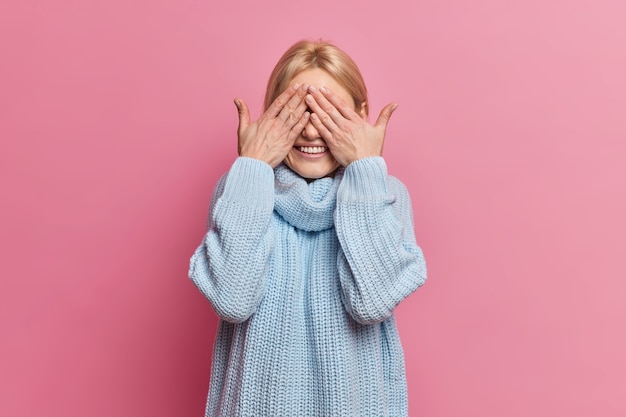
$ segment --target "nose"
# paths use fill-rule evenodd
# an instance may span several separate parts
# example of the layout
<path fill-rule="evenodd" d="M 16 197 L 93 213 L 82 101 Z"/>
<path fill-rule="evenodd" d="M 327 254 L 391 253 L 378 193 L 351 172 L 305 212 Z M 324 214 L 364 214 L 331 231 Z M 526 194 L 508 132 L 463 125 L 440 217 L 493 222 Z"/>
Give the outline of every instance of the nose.
<path fill-rule="evenodd" d="M 313 140 L 319 138 L 320 138 L 319 132 L 317 130 L 310 121 L 305 125 L 301 135 L 306 139 Z"/>

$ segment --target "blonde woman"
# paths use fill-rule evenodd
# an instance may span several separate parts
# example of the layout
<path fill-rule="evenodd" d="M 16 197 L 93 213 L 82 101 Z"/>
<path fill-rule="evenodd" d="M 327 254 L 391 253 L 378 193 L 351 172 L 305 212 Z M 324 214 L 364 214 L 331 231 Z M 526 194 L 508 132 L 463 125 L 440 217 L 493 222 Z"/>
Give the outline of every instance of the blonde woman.
<path fill-rule="evenodd" d="M 369 109 L 366 86 L 356 65 L 346 53 L 328 42 L 300 41 L 287 50 L 270 75 L 265 100 L 265 113 L 253 123 L 245 101 L 234 99 L 239 113 L 238 142 L 239 156 L 217 185 L 211 201 L 208 231 L 191 259 L 189 276 L 211 304 L 220 319 L 214 349 L 206 417 L 408 416 L 407 395 L 403 352 L 393 314 L 394 307 L 426 281 L 425 261 L 414 237 L 411 203 L 405 186 L 389 174 L 381 154 L 388 120 L 397 106 L 393 102 L 384 107 L 373 125 L 366 121 Z"/>

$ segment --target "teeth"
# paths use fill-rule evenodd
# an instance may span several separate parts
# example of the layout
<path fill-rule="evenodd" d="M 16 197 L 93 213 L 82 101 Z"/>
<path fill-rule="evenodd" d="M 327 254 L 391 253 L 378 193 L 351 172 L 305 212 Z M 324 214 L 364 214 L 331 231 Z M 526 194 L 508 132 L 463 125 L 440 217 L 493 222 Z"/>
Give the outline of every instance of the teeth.
<path fill-rule="evenodd" d="M 321 146 L 311 147 L 300 146 L 302 147 L 297 148 L 302 152 L 312 154 L 321 153 L 325 152 L 326 148 L 326 147 Z"/>

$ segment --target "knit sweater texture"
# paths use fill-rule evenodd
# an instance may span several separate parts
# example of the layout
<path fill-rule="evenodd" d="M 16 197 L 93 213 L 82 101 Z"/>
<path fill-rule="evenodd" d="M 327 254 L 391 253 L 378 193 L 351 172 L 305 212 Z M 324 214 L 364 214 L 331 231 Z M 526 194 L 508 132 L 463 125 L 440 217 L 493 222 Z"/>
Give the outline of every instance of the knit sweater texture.
<path fill-rule="evenodd" d="M 209 301 L 220 319 L 214 346 L 206 417 L 405 417 L 408 413 L 404 357 L 393 313 L 395 306 L 425 282 L 426 270 L 423 255 L 415 240 L 410 199 L 404 184 L 388 173 L 383 157 L 364 158 L 339 169 L 333 178 L 322 178 L 309 183 L 284 165 L 274 168 L 253 158 L 239 157 L 218 183 L 211 201 L 208 231 L 190 261 L 189 277 Z"/>

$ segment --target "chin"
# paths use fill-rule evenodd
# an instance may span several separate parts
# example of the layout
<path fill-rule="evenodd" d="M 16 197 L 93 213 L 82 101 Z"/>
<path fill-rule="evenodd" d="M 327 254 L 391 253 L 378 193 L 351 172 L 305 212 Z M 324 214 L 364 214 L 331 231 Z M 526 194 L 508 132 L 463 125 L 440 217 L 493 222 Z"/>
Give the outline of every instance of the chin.
<path fill-rule="evenodd" d="M 329 164 L 325 166 L 301 166 L 301 164 L 292 164 L 285 160 L 285 164 L 293 171 L 297 174 L 305 179 L 310 182 L 314 180 L 326 177 L 333 177 L 335 173 L 339 167 L 338 163 L 333 164 Z"/>

